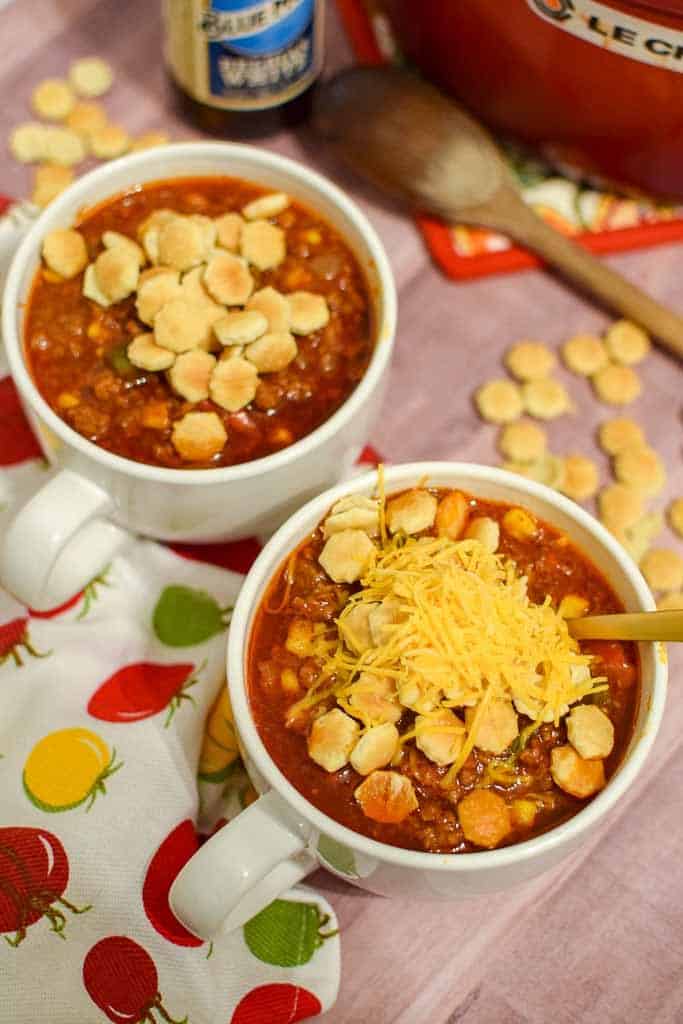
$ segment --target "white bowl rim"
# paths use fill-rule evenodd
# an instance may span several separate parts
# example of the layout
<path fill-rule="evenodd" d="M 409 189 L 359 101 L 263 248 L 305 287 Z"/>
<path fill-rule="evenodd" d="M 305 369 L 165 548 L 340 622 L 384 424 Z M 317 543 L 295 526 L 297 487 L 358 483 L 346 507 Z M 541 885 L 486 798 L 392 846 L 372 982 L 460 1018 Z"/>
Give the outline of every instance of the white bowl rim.
<path fill-rule="evenodd" d="M 534 859 L 580 836 L 603 817 L 631 785 L 643 765 L 656 736 L 664 712 L 668 672 L 655 644 L 641 646 L 641 664 L 649 655 L 653 666 L 652 693 L 635 747 L 602 792 L 570 819 L 531 839 L 495 850 L 453 854 L 439 854 L 406 849 L 375 841 L 337 822 L 309 802 L 288 780 L 271 759 L 257 731 L 250 712 L 243 662 L 248 651 L 252 610 L 271 562 L 280 567 L 291 549 L 293 539 L 312 518 L 316 523 L 338 498 L 373 486 L 378 476 L 374 470 L 335 486 L 307 503 L 279 528 L 264 548 L 249 571 L 234 608 L 228 641 L 227 680 L 235 722 L 241 741 L 260 773 L 291 807 L 320 832 L 364 855 L 397 866 L 443 871 L 468 872 L 504 867 Z M 519 493 L 522 504 L 525 496 L 535 497 L 574 520 L 598 541 L 631 584 L 643 610 L 655 610 L 655 602 L 636 564 L 599 521 L 575 503 L 547 487 L 503 470 L 478 464 L 438 461 L 387 466 L 384 473 L 388 492 L 425 478 L 451 476 L 454 483 L 458 475 L 511 487 Z"/>
<path fill-rule="evenodd" d="M 21 393 L 51 430 L 66 444 L 88 457 L 119 473 L 165 484 L 207 486 L 216 484 L 237 482 L 276 470 L 309 454 L 338 432 L 356 413 L 381 380 L 393 349 L 397 315 L 397 299 L 394 278 L 383 244 L 365 214 L 339 187 L 317 172 L 287 157 L 248 144 L 214 141 L 169 144 L 119 158 L 91 171 L 75 181 L 40 214 L 21 242 L 12 260 L 6 279 L 2 305 L 2 333 L 12 376 Z M 363 376 L 349 396 L 334 413 L 314 430 L 286 448 L 258 459 L 231 466 L 203 469 L 176 469 L 146 464 L 108 452 L 76 432 L 51 409 L 36 387 L 25 363 L 22 340 L 16 329 L 16 311 L 21 302 L 20 287 L 26 264 L 39 249 L 45 230 L 45 219 L 58 219 L 61 211 L 80 198 L 87 208 L 89 195 L 125 164 L 131 169 L 131 188 L 136 184 L 134 171 L 165 154 L 176 159 L 186 155 L 189 159 L 202 152 L 223 157 L 226 161 L 233 157 L 252 162 L 256 177 L 260 168 L 280 170 L 335 205 L 362 238 L 375 269 L 381 301 L 381 321 L 376 324 L 375 344 L 370 362 Z M 154 179 L 160 181 L 183 177 L 183 173 L 170 173 Z M 210 177 L 220 173 L 231 174 L 227 165 L 224 171 L 197 175 Z M 117 195 L 126 189 L 118 189 L 111 195 Z"/>

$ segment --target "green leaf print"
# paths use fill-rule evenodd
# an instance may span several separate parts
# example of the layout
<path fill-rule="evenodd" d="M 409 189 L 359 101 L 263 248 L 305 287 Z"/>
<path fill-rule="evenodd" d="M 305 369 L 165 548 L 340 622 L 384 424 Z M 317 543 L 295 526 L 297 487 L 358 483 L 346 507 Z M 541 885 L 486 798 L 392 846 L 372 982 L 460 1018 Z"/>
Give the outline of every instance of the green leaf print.
<path fill-rule="evenodd" d="M 224 631 L 230 622 L 231 607 L 221 609 L 215 599 L 205 591 L 180 585 L 170 585 L 163 590 L 153 613 L 153 628 L 159 640 L 166 645 L 174 647 L 183 647 L 196 645 Z"/>
<path fill-rule="evenodd" d="M 300 966 L 308 962 L 325 940 L 337 934 L 336 930 L 331 932 L 322 931 L 329 921 L 329 915 L 323 915 L 318 905 L 277 899 L 244 925 L 243 931 L 246 944 L 254 956 L 266 963 L 283 967 Z"/>
<path fill-rule="evenodd" d="M 335 870 L 348 877 L 355 878 L 359 877 L 353 851 L 329 837 L 325 835 L 320 835 L 317 848 L 322 859 Z"/>
<path fill-rule="evenodd" d="M 78 621 L 83 620 L 88 614 L 91 609 L 93 604 L 97 601 L 99 596 L 98 587 L 102 586 L 106 587 L 110 586 L 108 575 L 111 569 L 111 564 L 108 564 L 104 569 L 87 584 L 83 591 L 83 606 L 77 617 Z"/>

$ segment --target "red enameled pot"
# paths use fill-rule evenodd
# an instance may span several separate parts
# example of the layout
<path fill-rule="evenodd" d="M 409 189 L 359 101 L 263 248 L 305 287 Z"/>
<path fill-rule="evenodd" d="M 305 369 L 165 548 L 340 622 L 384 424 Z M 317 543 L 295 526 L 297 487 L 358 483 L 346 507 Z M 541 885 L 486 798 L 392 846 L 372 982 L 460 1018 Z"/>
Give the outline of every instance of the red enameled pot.
<path fill-rule="evenodd" d="M 683 198 L 683 0 L 600 0 L 466 0 L 382 0 L 402 50 L 430 78 L 457 97 L 493 129 L 538 148 L 561 169 L 569 169 L 597 179 L 669 197 Z"/>

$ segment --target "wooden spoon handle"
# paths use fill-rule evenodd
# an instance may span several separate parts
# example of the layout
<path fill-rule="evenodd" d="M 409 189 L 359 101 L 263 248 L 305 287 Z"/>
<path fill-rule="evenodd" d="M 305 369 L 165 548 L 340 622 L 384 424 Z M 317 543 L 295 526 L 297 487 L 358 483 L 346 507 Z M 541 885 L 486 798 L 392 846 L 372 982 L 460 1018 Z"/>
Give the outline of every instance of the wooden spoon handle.
<path fill-rule="evenodd" d="M 569 620 L 567 624 L 570 634 L 577 639 L 592 639 L 646 641 L 683 641 L 683 611 L 679 610 L 616 614 L 592 616 Z"/>
<path fill-rule="evenodd" d="M 504 188 L 485 206 L 476 211 L 472 210 L 470 222 L 475 223 L 475 212 L 478 224 L 500 230 L 511 236 L 519 243 L 533 250 L 552 266 L 583 289 L 599 298 L 604 304 L 643 327 L 679 357 L 683 357 L 683 318 L 655 300 L 625 278 L 601 262 L 588 252 L 549 226 L 528 207 L 512 188 Z"/>

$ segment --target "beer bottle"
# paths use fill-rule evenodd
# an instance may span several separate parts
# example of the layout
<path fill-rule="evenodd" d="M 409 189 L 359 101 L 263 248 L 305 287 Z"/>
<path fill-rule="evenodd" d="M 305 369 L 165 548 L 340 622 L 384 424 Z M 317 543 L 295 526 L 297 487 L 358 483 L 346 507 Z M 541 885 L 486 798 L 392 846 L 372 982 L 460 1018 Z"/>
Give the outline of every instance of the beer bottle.
<path fill-rule="evenodd" d="M 310 109 L 313 86 L 322 68 L 324 0 L 165 0 L 166 61 L 180 106 L 205 131 L 230 137 L 258 137 L 294 125 L 306 118 Z"/>

